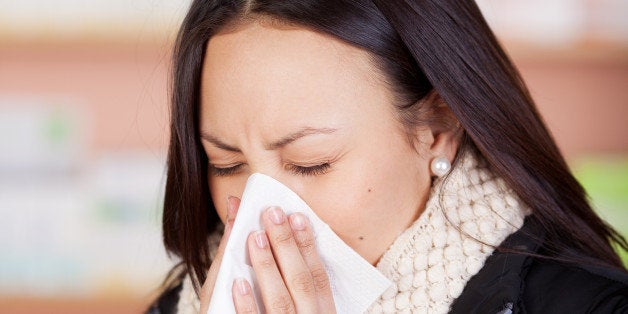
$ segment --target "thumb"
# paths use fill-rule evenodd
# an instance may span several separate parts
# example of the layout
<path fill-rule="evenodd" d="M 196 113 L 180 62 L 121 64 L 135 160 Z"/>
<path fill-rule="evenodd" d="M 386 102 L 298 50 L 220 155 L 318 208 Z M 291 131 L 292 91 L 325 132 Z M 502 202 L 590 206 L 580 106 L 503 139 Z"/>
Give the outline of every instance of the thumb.
<path fill-rule="evenodd" d="M 240 199 L 232 196 L 228 196 L 227 201 L 227 219 L 225 226 L 224 233 L 218 246 L 215 258 L 212 262 L 205 281 L 201 289 L 200 296 L 200 313 L 206 313 L 210 302 L 218 272 L 224 253 L 225 249 L 240 203 Z"/>

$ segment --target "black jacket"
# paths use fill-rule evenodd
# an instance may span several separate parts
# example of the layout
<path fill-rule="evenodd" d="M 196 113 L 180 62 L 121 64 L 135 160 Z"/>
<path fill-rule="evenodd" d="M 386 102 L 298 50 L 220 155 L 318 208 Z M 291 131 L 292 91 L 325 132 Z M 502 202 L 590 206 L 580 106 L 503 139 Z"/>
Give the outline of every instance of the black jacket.
<path fill-rule="evenodd" d="M 486 313 L 490 314 L 551 313 L 628 313 L 628 273 L 608 268 L 579 265 L 570 265 L 503 250 L 496 250 L 486 261 L 482 269 L 468 281 L 462 293 L 452 304 L 450 313 Z M 536 239 L 544 237 L 541 230 L 534 224 L 533 220 L 528 217 L 521 229 L 508 237 L 499 247 L 545 255 L 544 247 Z M 176 313 L 176 306 L 181 285 L 179 284 L 163 293 L 146 313 L 153 314 L 165 314 Z"/>
<path fill-rule="evenodd" d="M 628 273 L 610 268 L 581 265 L 570 265 L 549 260 L 516 253 L 510 253 L 497 249 L 486 261 L 482 269 L 468 281 L 462 293 L 452 304 L 450 313 L 497 313 L 501 314 L 518 313 L 628 313 Z M 536 239 L 543 238 L 543 231 L 535 225 L 534 220 L 527 217 L 521 229 L 508 237 L 500 247 L 542 255 L 548 255 L 543 246 Z"/>

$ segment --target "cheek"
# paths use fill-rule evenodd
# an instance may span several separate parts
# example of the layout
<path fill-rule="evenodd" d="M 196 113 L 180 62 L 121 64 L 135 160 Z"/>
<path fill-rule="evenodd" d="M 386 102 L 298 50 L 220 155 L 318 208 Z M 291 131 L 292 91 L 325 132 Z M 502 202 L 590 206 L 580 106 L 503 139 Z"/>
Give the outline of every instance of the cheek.
<path fill-rule="evenodd" d="M 368 234 L 376 222 L 388 219 L 390 207 L 395 206 L 392 199 L 396 196 L 395 191 L 400 183 L 397 177 L 388 170 L 373 167 L 369 168 L 361 167 L 340 171 L 322 183 L 317 183 L 315 187 L 308 187 L 307 191 L 304 196 L 305 201 L 309 204 L 319 217 L 346 241 L 350 238 L 356 238 Z"/>
<path fill-rule="evenodd" d="M 360 215 L 356 216 L 360 211 L 364 203 L 368 203 L 370 196 L 367 190 L 369 185 L 368 176 L 358 175 L 349 176 L 344 176 L 339 173 L 332 177 L 326 178 L 325 182 L 319 182 L 314 186 L 307 187 L 303 197 L 320 218 L 331 226 L 335 230 L 340 230 L 349 227 L 356 222 L 348 224 L 352 217 L 360 219 Z"/>
<path fill-rule="evenodd" d="M 368 244 L 365 242 L 361 244 L 361 239 L 379 239 L 385 242 L 392 239 L 418 217 L 429 190 L 430 181 L 427 164 L 412 152 L 401 150 L 395 151 L 391 149 L 388 154 L 377 156 L 363 152 L 360 156 L 372 156 L 368 158 L 361 158 L 344 165 L 337 172 L 313 186 L 309 186 L 304 198 L 317 214 L 323 220 L 346 242 L 355 248 Z"/>

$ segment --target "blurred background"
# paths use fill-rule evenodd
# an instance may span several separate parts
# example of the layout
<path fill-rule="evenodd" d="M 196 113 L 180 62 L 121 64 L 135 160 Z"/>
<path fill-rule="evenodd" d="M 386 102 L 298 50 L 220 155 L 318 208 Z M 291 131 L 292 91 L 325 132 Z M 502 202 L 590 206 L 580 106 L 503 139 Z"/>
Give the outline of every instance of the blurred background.
<path fill-rule="evenodd" d="M 58 0 L 54 1 L 0 0 L 0 313 L 139 313 L 149 304 L 165 274 L 175 261 L 168 258 L 161 244 L 160 221 L 168 132 L 168 75 L 170 52 L 177 28 L 189 5 L 189 0 Z M 486 17 L 523 75 L 546 121 L 577 176 L 587 190 L 600 214 L 624 234 L 628 234 L 628 35 L 628 0 L 477 0 Z"/>

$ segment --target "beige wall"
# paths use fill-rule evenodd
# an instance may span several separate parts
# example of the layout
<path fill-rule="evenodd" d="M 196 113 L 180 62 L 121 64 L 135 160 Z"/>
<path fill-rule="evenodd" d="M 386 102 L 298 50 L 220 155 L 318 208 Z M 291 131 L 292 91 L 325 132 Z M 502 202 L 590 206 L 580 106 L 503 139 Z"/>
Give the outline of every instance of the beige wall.
<path fill-rule="evenodd" d="M 534 53 L 513 53 L 515 62 L 519 68 L 544 118 L 560 147 L 568 158 L 594 154 L 627 154 L 628 148 L 628 54 L 619 50 L 597 49 L 593 50 L 551 51 L 538 51 Z"/>

